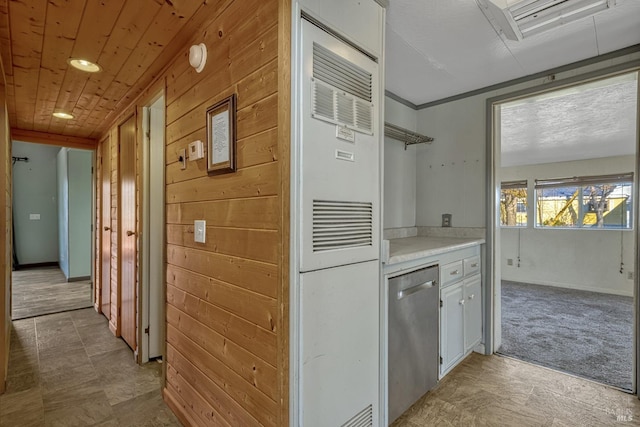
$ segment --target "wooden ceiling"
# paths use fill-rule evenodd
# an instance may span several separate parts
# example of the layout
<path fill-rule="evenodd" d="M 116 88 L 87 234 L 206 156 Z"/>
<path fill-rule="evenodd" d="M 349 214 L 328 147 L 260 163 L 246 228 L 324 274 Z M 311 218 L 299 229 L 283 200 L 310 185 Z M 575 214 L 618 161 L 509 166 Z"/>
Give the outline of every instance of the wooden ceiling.
<path fill-rule="evenodd" d="M 169 61 L 181 54 L 186 57 L 185 46 L 191 36 L 222 3 L 229 3 L 219 0 L 0 0 L 0 52 L 7 83 L 7 99 L 11 128 L 78 137 L 98 138 L 121 109 L 125 107 L 156 78 Z M 82 58 L 99 64 L 103 70 L 98 73 L 86 73 L 70 67 L 66 61 L 70 58 Z M 52 116 L 53 111 L 71 112 L 75 118 L 71 120 L 58 119 Z"/>

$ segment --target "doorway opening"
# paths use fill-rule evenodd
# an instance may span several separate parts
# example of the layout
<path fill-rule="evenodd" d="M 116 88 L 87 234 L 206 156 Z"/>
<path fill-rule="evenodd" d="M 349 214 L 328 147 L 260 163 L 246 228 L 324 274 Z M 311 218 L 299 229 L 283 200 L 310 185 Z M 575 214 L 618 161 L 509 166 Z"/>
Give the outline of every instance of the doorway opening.
<path fill-rule="evenodd" d="M 12 143 L 13 163 L 12 171 L 13 225 L 13 265 L 12 310 L 11 316 L 14 320 L 89 307 L 93 306 L 92 267 L 93 151 L 15 141 Z"/>
<path fill-rule="evenodd" d="M 496 194 L 493 254 L 495 298 L 494 351 L 513 357 L 593 380 L 631 392 L 635 391 L 634 342 L 636 275 L 637 175 L 637 150 L 638 72 L 627 72 L 561 88 L 493 103 L 494 142 L 494 187 Z"/>

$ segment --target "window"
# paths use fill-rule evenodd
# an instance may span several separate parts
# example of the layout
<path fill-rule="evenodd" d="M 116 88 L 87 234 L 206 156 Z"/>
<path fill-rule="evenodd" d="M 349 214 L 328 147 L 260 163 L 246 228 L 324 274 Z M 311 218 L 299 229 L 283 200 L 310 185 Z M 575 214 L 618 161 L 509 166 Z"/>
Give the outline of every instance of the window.
<path fill-rule="evenodd" d="M 500 211 L 501 226 L 527 227 L 527 180 L 517 181 L 501 182 Z"/>
<path fill-rule="evenodd" d="M 633 172 L 614 175 L 590 176 L 554 179 L 536 180 L 536 227 L 542 227 L 630 229 L 632 225 L 632 200 Z"/>

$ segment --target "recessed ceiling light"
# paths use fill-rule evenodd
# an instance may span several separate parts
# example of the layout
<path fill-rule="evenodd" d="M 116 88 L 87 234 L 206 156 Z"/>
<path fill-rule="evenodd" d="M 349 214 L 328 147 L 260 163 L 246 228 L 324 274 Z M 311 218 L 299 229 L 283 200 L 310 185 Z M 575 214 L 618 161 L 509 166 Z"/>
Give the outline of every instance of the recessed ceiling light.
<path fill-rule="evenodd" d="M 70 58 L 68 61 L 69 64 L 75 68 L 82 71 L 93 73 L 101 71 L 102 68 L 99 65 L 84 59 L 76 58 Z"/>
<path fill-rule="evenodd" d="M 55 117 L 63 119 L 68 119 L 66 120 L 72 119 L 75 117 L 71 114 L 63 112 L 54 112 L 53 115 Z"/>

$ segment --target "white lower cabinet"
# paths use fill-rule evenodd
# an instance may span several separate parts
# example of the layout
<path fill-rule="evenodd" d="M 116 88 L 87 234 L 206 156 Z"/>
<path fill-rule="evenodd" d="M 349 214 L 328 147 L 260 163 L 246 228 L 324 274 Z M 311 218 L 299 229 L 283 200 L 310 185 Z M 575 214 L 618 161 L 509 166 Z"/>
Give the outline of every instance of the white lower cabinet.
<path fill-rule="evenodd" d="M 441 298 L 440 325 L 440 379 L 454 367 L 482 341 L 482 294 L 481 275 L 479 269 L 479 256 L 445 265 L 441 269 L 441 282 L 443 286 L 440 293 Z M 464 270 L 459 274 L 457 270 L 463 266 Z"/>
<path fill-rule="evenodd" d="M 440 368 L 441 376 L 459 360 L 464 356 L 464 321 L 465 317 L 464 308 L 463 283 L 462 281 L 441 290 L 441 311 L 440 315 L 441 323 L 440 343 L 441 355 L 441 364 Z"/>
<path fill-rule="evenodd" d="M 465 301 L 464 306 L 464 325 L 465 347 L 465 352 L 471 351 L 475 346 L 481 342 L 482 336 L 482 315 L 481 292 L 481 276 L 478 274 L 468 279 L 464 280 L 464 291 L 463 296 Z"/>

